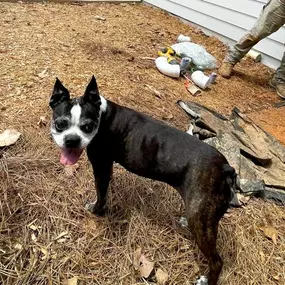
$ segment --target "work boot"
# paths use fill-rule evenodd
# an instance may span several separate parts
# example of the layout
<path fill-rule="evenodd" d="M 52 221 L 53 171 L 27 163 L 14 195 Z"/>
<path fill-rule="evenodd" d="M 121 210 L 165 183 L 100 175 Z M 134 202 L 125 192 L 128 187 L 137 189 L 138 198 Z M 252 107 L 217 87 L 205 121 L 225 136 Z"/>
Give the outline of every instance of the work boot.
<path fill-rule="evenodd" d="M 277 95 L 283 99 L 285 99 L 285 82 L 278 82 L 278 81 L 274 75 L 273 78 L 270 80 L 269 85 L 276 90 Z"/>
<path fill-rule="evenodd" d="M 223 62 L 220 67 L 219 69 L 219 73 L 222 77 L 226 78 L 230 78 L 232 71 L 234 67 L 234 64 L 233 64 L 229 62 Z"/>

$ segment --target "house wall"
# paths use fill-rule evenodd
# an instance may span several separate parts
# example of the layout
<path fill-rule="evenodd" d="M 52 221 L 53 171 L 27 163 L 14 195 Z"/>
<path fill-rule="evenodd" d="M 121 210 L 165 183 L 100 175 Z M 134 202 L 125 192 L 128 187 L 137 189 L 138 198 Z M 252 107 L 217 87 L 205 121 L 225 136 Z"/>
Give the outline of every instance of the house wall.
<path fill-rule="evenodd" d="M 215 35 L 227 44 L 232 44 L 238 40 L 244 35 L 246 31 L 251 29 L 267 0 L 145 0 L 144 2 L 163 9 L 186 20 L 202 29 L 207 35 Z M 285 27 L 283 26 L 275 33 L 258 43 L 254 48 L 256 50 L 262 53 L 262 62 L 267 65 L 273 68 L 277 68 L 278 67 L 284 51 L 285 33 Z"/>

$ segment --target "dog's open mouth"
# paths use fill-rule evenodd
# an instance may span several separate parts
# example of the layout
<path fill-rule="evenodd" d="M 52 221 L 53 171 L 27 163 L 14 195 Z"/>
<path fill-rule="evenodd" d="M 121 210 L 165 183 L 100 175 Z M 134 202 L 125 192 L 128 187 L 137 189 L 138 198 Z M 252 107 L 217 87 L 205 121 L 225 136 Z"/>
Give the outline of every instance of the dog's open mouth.
<path fill-rule="evenodd" d="M 60 162 L 64 165 L 72 165 L 78 162 L 78 161 L 83 150 L 79 148 L 65 148 L 61 149 L 61 155 Z"/>

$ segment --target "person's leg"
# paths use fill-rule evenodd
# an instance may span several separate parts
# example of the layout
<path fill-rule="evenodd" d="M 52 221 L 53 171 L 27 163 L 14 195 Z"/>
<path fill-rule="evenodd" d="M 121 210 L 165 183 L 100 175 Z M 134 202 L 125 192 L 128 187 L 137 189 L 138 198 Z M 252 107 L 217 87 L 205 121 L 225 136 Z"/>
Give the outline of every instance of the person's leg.
<path fill-rule="evenodd" d="M 270 84 L 270 86 L 276 89 L 276 91 L 277 95 L 284 99 L 285 99 L 285 51 L 284 53 L 279 68 L 277 69 L 275 74 L 269 84 Z"/>
<path fill-rule="evenodd" d="M 277 82 L 279 83 L 283 83 L 284 85 L 285 81 L 285 52 L 284 52 L 281 62 L 280 66 L 279 67 L 276 71 L 275 77 Z"/>
<path fill-rule="evenodd" d="M 231 72 L 235 64 L 241 60 L 249 51 L 254 45 L 264 38 L 277 31 L 285 22 L 285 3 L 279 0 L 270 0 L 264 7 L 253 28 L 238 41 L 234 46 L 230 48 L 224 60 L 222 65 L 219 70 L 221 75 L 225 77 L 230 77 Z"/>

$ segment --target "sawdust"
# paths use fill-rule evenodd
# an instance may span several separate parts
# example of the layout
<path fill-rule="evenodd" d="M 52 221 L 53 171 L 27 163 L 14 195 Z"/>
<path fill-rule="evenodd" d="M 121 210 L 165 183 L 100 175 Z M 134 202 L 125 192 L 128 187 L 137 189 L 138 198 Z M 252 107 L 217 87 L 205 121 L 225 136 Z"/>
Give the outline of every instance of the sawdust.
<path fill-rule="evenodd" d="M 2 150 L 0 163 L 0 207 L 1 215 L 0 238 L 0 283 L 5 284 L 63 284 L 66 280 L 74 278 L 83 284 L 134 284 L 139 281 L 132 264 L 134 251 L 140 246 L 151 261 L 155 261 L 155 269 L 166 269 L 169 275 L 169 284 L 191 284 L 197 274 L 197 262 L 203 274 L 206 268 L 204 259 L 196 246 L 177 231 L 174 221 L 182 212 L 180 208 L 181 202 L 177 194 L 165 185 L 129 174 L 125 170 L 116 167 L 111 187 L 110 204 L 111 211 L 105 219 L 96 218 L 84 210 L 83 203 L 94 196 L 93 174 L 85 157 L 73 177 L 67 176 L 58 161 L 58 151 L 49 138 L 47 126 L 38 127 L 39 117 L 51 118 L 48 103 L 51 90 L 56 76 L 76 95 L 81 95 L 92 74 L 96 76 L 102 93 L 106 98 L 151 115 L 181 129 L 187 130 L 188 119 L 175 104 L 178 99 L 192 99 L 227 115 L 235 105 L 243 112 L 251 114 L 271 133 L 284 142 L 284 122 L 281 110 L 274 112 L 272 104 L 278 99 L 267 83 L 273 71 L 248 59 L 239 64 L 233 77 L 230 81 L 218 77 L 216 85 L 195 99 L 184 89 L 183 80 L 176 80 L 163 76 L 156 70 L 152 61 L 139 59 L 142 57 L 155 57 L 159 48 L 173 43 L 180 33 L 191 36 L 193 41 L 206 47 L 220 62 L 223 58 L 226 47 L 216 39 L 207 37 L 200 32 L 159 10 L 142 5 L 89 4 L 82 5 L 0 3 L 0 130 L 16 128 L 23 134 L 18 143 L 8 150 Z M 250 200 L 246 208 L 234 210 L 223 219 L 218 243 L 225 263 L 221 279 L 224 284 L 284 284 L 284 260 L 285 212 L 283 208 L 257 200 Z M 266 238 L 259 229 L 269 214 L 279 233 L 276 246 Z M 98 22 L 96 14 L 107 19 Z M 162 94 L 161 98 L 155 95 L 153 89 Z"/>
<path fill-rule="evenodd" d="M 274 135 L 281 143 L 285 145 L 285 132 L 284 111 L 285 111 L 284 107 L 278 109 L 272 108 L 265 110 L 261 112 L 254 112 L 250 114 L 250 118 L 256 122 L 258 122 L 260 126 L 270 133 Z"/>

